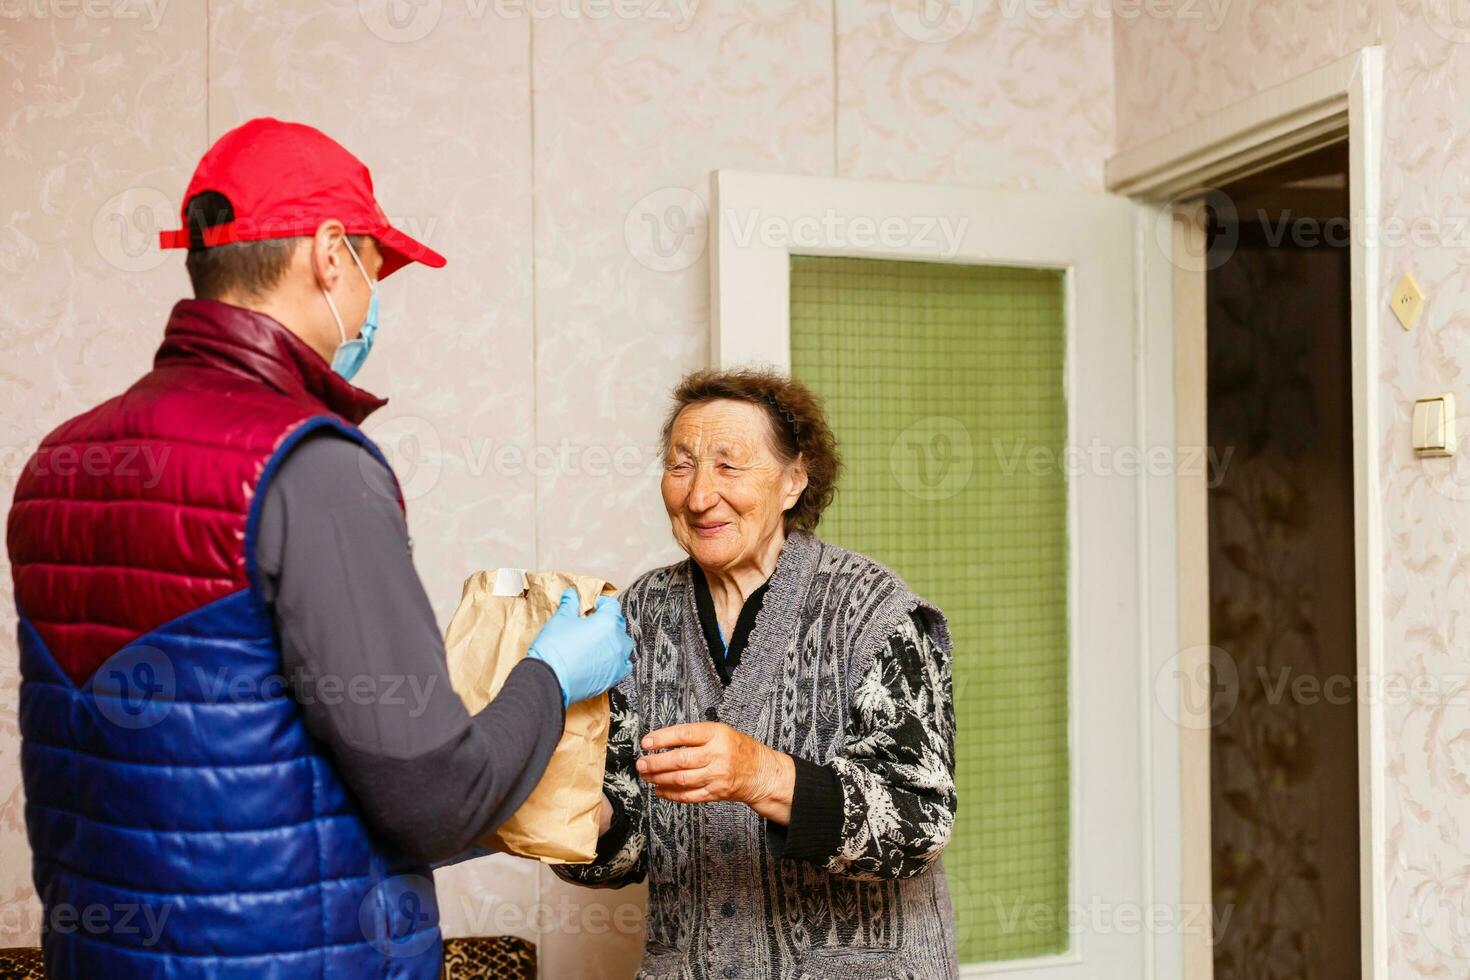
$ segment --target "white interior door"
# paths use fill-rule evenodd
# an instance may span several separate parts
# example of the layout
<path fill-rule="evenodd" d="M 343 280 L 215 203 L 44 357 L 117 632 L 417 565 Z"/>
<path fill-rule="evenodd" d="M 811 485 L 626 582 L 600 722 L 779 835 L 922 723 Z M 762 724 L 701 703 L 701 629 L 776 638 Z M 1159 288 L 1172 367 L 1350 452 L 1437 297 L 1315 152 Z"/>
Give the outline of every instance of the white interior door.
<path fill-rule="evenodd" d="M 1024 714 L 1050 696 L 1062 699 L 1065 716 L 1066 811 L 1065 882 L 1041 902 L 984 888 L 960 888 L 961 914 L 983 919 L 999 910 L 1017 930 L 1063 922 L 1058 943 L 1038 954 L 996 957 L 975 954 L 974 930 L 960 922 L 962 962 L 966 975 L 1011 974 L 1066 980 L 1178 976 L 1177 931 L 1188 927 L 1178 903 L 1177 772 L 1168 766 L 1174 727 L 1160 720 L 1153 680 L 1173 652 L 1164 634 L 1144 620 L 1151 586 L 1144 569 L 1150 527 L 1166 527 L 1170 518 L 1146 516 L 1162 502 L 1147 498 L 1162 457 L 1149 454 L 1140 405 L 1140 372 L 1168 359 L 1144 354 L 1138 307 L 1148 288 L 1136 275 L 1135 225 L 1142 228 L 1142 212 L 1126 199 L 1097 194 L 1007 192 L 872 181 L 840 180 L 722 171 L 713 176 L 711 206 L 712 361 L 721 366 L 756 364 L 792 369 L 792 259 L 810 255 L 944 264 L 990 269 L 1057 270 L 1066 354 L 1057 375 L 1066 423 L 1064 452 L 1022 457 L 1022 465 L 1059 467 L 1065 474 L 1065 562 L 1065 683 L 991 708 Z M 961 790 L 961 833 L 1026 833 L 1028 827 L 964 829 L 965 808 L 985 802 L 966 798 Z M 958 744 L 961 768 L 984 756 L 989 746 L 967 745 L 963 721 Z M 956 667 L 998 652 L 956 648 Z M 970 443 L 966 451 L 977 456 L 1010 448 Z M 973 682 L 956 692 L 956 701 L 982 694 Z M 839 497 L 868 491 L 839 485 Z M 1153 433 L 1155 441 L 1169 448 L 1169 433 Z M 1004 387 L 991 380 L 988 398 Z M 983 948 L 1008 948 L 1003 938 Z M 885 521 L 881 507 L 869 519 Z"/>

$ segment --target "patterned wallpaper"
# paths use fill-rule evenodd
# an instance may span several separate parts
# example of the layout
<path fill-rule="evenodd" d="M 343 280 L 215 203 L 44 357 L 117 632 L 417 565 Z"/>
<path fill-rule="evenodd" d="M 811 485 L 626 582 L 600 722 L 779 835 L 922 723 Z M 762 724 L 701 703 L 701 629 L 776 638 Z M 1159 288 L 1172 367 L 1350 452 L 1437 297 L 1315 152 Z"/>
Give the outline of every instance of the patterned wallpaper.
<path fill-rule="evenodd" d="M 1112 43 L 1110 22 L 1106 18 L 1066 16 L 1046 10 L 1059 3 L 1011 0 L 894 0 L 890 3 L 854 3 L 837 0 L 837 163 L 840 176 L 915 180 L 1025 189 L 1102 189 L 1102 166 L 1113 144 L 1113 65 L 1107 53 Z"/>
<path fill-rule="evenodd" d="M 1465 405 L 1470 367 L 1470 171 L 1465 168 L 1470 131 L 1463 95 L 1470 90 L 1470 19 L 1464 6 L 1447 0 L 1232 0 L 1217 23 L 1139 18 L 1114 24 L 1118 146 L 1136 145 L 1245 96 L 1371 43 L 1385 46 L 1385 139 L 1382 180 L 1383 214 L 1373 230 L 1355 215 L 1354 233 L 1375 231 L 1382 247 L 1382 303 L 1402 273 L 1412 271 L 1429 298 L 1414 331 L 1405 333 L 1385 311 L 1378 341 L 1380 418 L 1376 421 L 1382 482 L 1378 497 L 1384 529 L 1383 606 L 1386 676 L 1367 679 L 1385 706 L 1387 767 L 1380 775 L 1387 802 L 1387 852 L 1382 856 L 1387 884 L 1390 977 L 1399 978 L 1462 977 L 1470 964 L 1470 658 L 1470 531 L 1470 459 L 1418 461 L 1410 450 L 1411 407 L 1416 397 L 1453 391 Z"/>
<path fill-rule="evenodd" d="M 1470 129 L 1462 94 L 1470 90 L 1470 26 L 1463 6 L 1430 0 L 1387 5 L 1384 34 L 1387 47 L 1382 284 L 1387 291 L 1404 271 L 1412 271 L 1429 296 L 1423 316 L 1410 334 L 1388 319 L 1378 348 L 1383 517 L 1385 532 L 1385 637 L 1389 675 L 1430 696 L 1396 700 L 1387 709 L 1388 876 L 1392 974 L 1408 978 L 1464 975 L 1470 967 L 1470 656 L 1470 620 L 1470 460 L 1419 462 L 1409 450 L 1413 399 L 1428 394 L 1454 391 L 1465 405 L 1470 371 L 1470 278 L 1466 274 L 1470 243 L 1470 189 L 1464 164 Z"/>
<path fill-rule="evenodd" d="M 0 492 L 7 509 L 20 468 L 40 437 L 55 424 L 120 390 L 147 367 L 171 298 L 188 294 L 183 265 L 156 250 L 156 221 L 168 211 L 168 196 L 180 194 L 204 143 L 205 50 L 198 43 L 205 30 L 202 14 L 181 5 L 166 18 L 85 22 L 52 16 L 0 21 L 0 180 L 0 310 Z M 0 590 L 0 825 L 0 946 L 33 939 L 40 925 L 40 908 L 31 889 L 19 767 L 17 651 L 8 559 L 1 555 Z"/>
<path fill-rule="evenodd" d="M 1459 529 L 1470 494 L 1470 462 L 1418 463 L 1407 450 L 1410 403 L 1421 394 L 1462 387 L 1470 364 L 1467 150 L 1470 126 L 1459 96 L 1470 89 L 1470 29 L 1451 0 L 1160 0 L 1109 20 L 1109 4 L 983 0 L 638 0 L 624 4 L 382 0 L 81 3 L 39 0 L 0 6 L 0 263 L 5 301 L 0 335 L 0 494 L 8 501 L 19 464 L 50 426 L 120 388 L 145 369 L 170 303 L 188 291 L 180 260 L 150 246 L 208 141 L 250 115 L 269 113 L 322 125 L 370 163 L 388 212 L 450 255 L 448 269 L 407 271 L 384 291 L 384 327 L 362 383 L 394 400 L 373 428 L 405 480 L 419 567 L 441 617 L 450 614 L 465 572 L 498 563 L 583 569 L 623 581 L 672 555 L 647 452 L 669 383 L 707 357 L 703 195 L 713 166 L 1031 188 L 1100 190 L 1104 158 L 1370 42 L 1387 45 L 1384 287 L 1411 268 L 1430 298 L 1413 333 L 1385 328 L 1379 348 L 1387 639 L 1392 679 L 1445 691 L 1446 697 L 1388 707 L 1389 903 L 1394 977 L 1453 977 L 1464 972 L 1470 869 L 1470 714 L 1462 611 L 1470 600 L 1470 534 Z M 512 932 L 540 938 L 547 976 L 626 977 L 641 940 L 641 896 L 572 891 L 535 867 L 497 859 L 446 873 L 443 902 L 452 932 Z M 5 596 L 0 617 L 0 944 L 34 940 L 39 912 L 30 889 L 19 780 L 13 607 Z"/>
<path fill-rule="evenodd" d="M 1113 21 L 1117 102 L 1117 140 L 1119 148 L 1130 148 L 1158 137 L 1253 94 L 1311 70 L 1377 41 L 1383 0 L 1158 0 L 1138 6 L 1137 14 Z M 1129 5 L 1117 2 L 1120 11 Z"/>
<path fill-rule="evenodd" d="M 418 565 L 441 619 L 452 613 L 464 574 L 486 566 L 521 565 L 590 571 L 621 582 L 674 556 L 648 452 L 673 379 L 708 357 L 703 199 L 712 167 L 918 179 L 992 186 L 1098 190 L 1113 141 L 1112 29 L 1097 18 L 1030 17 L 1021 4 L 900 0 L 542 0 L 120 1 L 29 0 L 0 6 L 0 256 L 5 312 L 0 324 L 0 495 L 8 502 L 19 465 L 51 426 L 124 386 L 147 367 L 171 302 L 188 292 L 180 256 L 152 248 L 208 141 L 248 117 L 267 113 L 321 125 L 369 163 L 388 214 L 450 257 L 444 271 L 410 270 L 386 284 L 377 350 L 360 382 L 393 401 L 370 426 L 404 481 Z M 451 934 L 515 933 L 540 940 L 543 975 L 574 980 L 630 976 L 642 941 L 642 893 L 577 891 L 530 864 L 494 858 L 440 874 L 441 902 Z M 30 887 L 19 778 L 13 604 L 5 594 L 0 614 L 0 945 L 35 941 L 39 910 Z"/>

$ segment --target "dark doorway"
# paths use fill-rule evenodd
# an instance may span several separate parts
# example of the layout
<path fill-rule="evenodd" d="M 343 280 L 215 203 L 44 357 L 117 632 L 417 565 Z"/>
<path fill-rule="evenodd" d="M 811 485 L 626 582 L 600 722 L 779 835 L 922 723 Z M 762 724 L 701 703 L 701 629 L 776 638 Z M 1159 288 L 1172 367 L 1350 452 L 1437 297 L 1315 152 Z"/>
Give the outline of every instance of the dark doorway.
<path fill-rule="evenodd" d="M 1224 652 L 1228 707 L 1213 719 L 1211 756 L 1213 895 L 1219 928 L 1214 955 L 1216 980 L 1346 980 L 1360 976 L 1359 835 L 1350 311 L 1350 218 L 1346 145 L 1341 143 L 1223 188 L 1209 200 L 1212 268 L 1207 274 L 1208 439 L 1221 464 L 1208 496 L 1211 645 Z"/>

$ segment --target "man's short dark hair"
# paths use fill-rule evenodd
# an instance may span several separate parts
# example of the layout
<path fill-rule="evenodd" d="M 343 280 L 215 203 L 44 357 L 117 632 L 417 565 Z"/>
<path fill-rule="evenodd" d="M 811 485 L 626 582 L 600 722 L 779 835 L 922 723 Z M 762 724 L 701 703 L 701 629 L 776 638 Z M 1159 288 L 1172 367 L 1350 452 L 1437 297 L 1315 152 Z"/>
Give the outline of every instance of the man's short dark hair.
<path fill-rule="evenodd" d="M 186 205 L 185 222 L 191 236 L 186 265 L 196 299 L 217 300 L 232 294 L 245 297 L 261 297 L 276 287 L 287 271 L 293 254 L 304 237 L 291 237 L 230 243 L 208 247 L 204 245 L 204 229 L 228 223 L 236 218 L 229 198 L 215 191 L 203 191 L 191 198 Z M 355 235 L 350 237 L 359 254 L 366 236 Z"/>

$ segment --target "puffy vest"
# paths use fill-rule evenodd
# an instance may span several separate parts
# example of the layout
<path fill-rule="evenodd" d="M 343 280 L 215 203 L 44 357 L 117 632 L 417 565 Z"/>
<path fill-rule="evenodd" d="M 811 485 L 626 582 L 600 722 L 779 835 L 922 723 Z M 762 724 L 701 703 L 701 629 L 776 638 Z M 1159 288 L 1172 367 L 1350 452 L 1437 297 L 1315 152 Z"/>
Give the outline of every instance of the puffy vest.
<path fill-rule="evenodd" d="M 153 370 L 124 393 L 64 424 L 44 440 L 19 480 L 7 532 L 20 622 L 22 765 L 34 881 L 45 909 L 43 936 L 49 977 L 93 979 L 437 978 L 442 955 L 431 873 L 395 855 L 369 828 L 323 747 L 312 739 L 282 674 L 277 637 L 257 580 L 255 537 L 264 490 L 290 448 L 310 432 L 329 427 L 377 452 L 356 425 L 383 402 L 343 381 L 305 344 L 271 318 L 213 301 L 182 301 L 174 308 Z"/>

